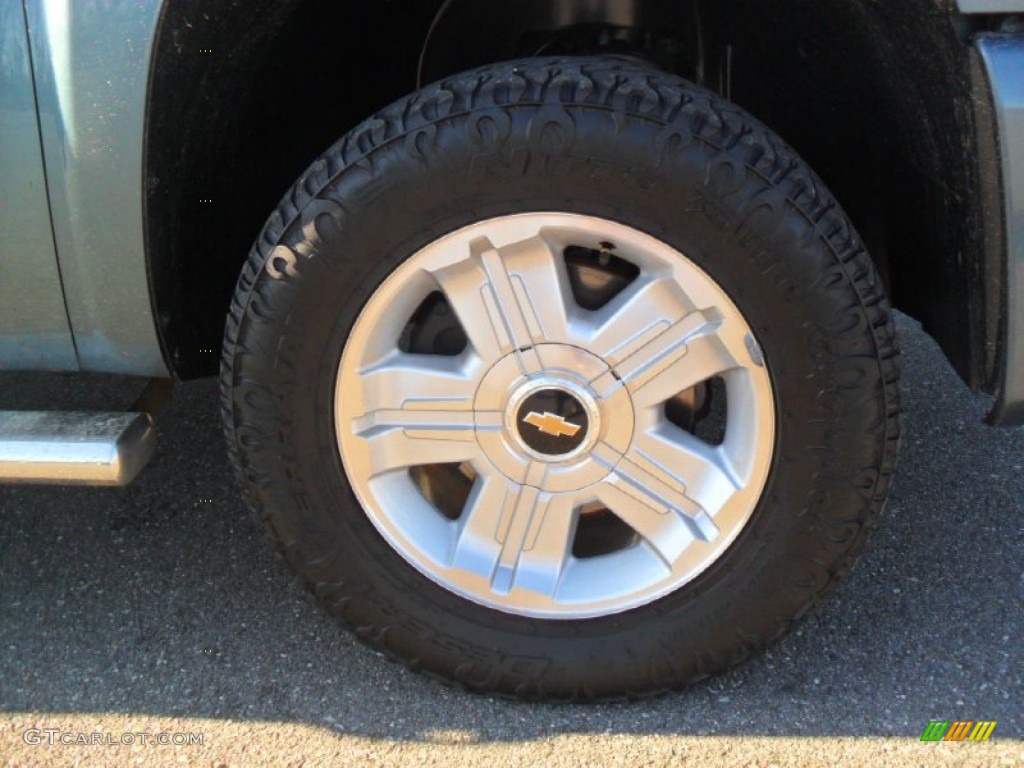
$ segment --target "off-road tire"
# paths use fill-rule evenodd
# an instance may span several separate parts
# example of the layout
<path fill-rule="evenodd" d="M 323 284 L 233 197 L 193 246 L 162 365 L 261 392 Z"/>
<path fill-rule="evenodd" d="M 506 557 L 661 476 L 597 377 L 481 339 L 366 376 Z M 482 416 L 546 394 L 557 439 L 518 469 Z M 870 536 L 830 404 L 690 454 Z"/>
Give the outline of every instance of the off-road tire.
<path fill-rule="evenodd" d="M 222 405 L 229 449 L 246 497 L 284 557 L 326 607 L 367 644 L 410 667 L 475 690 L 532 698 L 585 700 L 640 696 L 684 686 L 752 656 L 809 614 L 849 569 L 881 511 L 894 470 L 900 433 L 899 365 L 892 318 L 881 281 L 851 223 L 815 174 L 780 138 L 741 109 L 687 81 L 614 58 L 561 58 L 500 63 L 447 78 L 402 99 L 355 127 L 311 165 L 273 211 L 242 269 L 226 326 L 222 363 Z M 372 526 L 347 482 L 334 430 L 334 388 L 345 340 L 368 296 L 405 258 L 448 232 L 489 217 L 529 211 L 567 211 L 624 222 L 677 248 L 716 280 L 738 306 L 757 335 L 772 376 L 777 422 L 773 462 L 761 499 L 740 535 L 717 561 L 678 591 L 627 612 L 581 620 L 542 620 L 495 611 L 455 595 L 408 565 Z"/>

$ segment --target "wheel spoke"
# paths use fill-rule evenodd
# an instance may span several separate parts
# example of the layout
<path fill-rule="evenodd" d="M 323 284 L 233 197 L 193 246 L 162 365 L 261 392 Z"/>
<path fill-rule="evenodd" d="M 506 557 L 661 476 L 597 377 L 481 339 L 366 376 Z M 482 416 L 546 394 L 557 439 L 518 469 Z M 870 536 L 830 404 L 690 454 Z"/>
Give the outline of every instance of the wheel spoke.
<path fill-rule="evenodd" d="M 568 308 L 573 301 L 568 275 L 561 257 L 549 243 L 540 234 L 501 249 L 501 256 L 509 277 L 519 307 L 531 338 L 535 343 L 568 341 Z"/>
<path fill-rule="evenodd" d="M 480 452 L 474 436 L 479 418 L 472 409 L 476 383 L 463 360 L 451 357 L 414 355 L 395 352 L 382 362 L 361 372 L 358 392 L 352 392 L 351 397 L 361 399 L 363 415 L 352 421 L 352 432 L 368 442 L 372 475 L 427 463 L 461 462 L 472 458 Z"/>
<path fill-rule="evenodd" d="M 658 405 L 682 391 L 735 367 L 736 362 L 717 333 L 721 321 L 709 317 L 709 313 L 694 312 L 634 351 L 615 366 L 615 371 L 632 395 L 634 404 L 639 407 Z"/>
<path fill-rule="evenodd" d="M 631 515 L 636 518 L 637 532 L 645 536 L 645 529 L 654 535 L 653 546 L 659 547 L 661 527 L 648 524 L 656 518 L 643 518 L 639 511 L 641 507 L 646 507 L 658 514 L 675 516 L 687 526 L 693 537 L 711 542 L 719 535 L 719 530 L 708 513 L 685 493 L 685 489 L 678 482 L 667 482 L 627 456 L 623 458 L 599 487 L 599 494 L 611 496 L 600 499 L 628 523 L 634 524 L 624 516 Z M 633 499 L 633 509 L 627 508 L 623 495 Z M 674 546 L 666 546 L 666 553 L 675 551 Z M 679 538 L 673 534 L 670 538 L 672 542 L 678 542 Z M 614 508 L 617 503 L 624 511 Z M 608 485 L 615 490 L 609 492 Z"/>
<path fill-rule="evenodd" d="M 676 283 L 665 277 L 654 277 L 629 287 L 595 313 L 594 320 L 597 328 L 590 338 L 588 346 L 595 353 L 614 366 L 693 312 L 693 308 Z"/>
<path fill-rule="evenodd" d="M 354 421 L 354 433 L 368 442 L 372 476 L 393 470 L 434 463 L 455 463 L 472 460 L 480 451 L 475 438 L 476 416 L 473 411 L 431 410 L 418 408 L 412 409 L 376 410 Z"/>
<path fill-rule="evenodd" d="M 646 498 L 639 494 L 627 483 L 618 478 L 613 478 L 598 485 L 596 491 L 598 499 L 653 547 L 654 551 L 669 570 L 682 553 L 695 539 L 692 527 L 683 516 L 650 498 Z"/>
<path fill-rule="evenodd" d="M 500 476 L 481 476 L 474 485 L 462 513 L 459 531 L 451 561 L 453 567 L 491 578 L 501 549 L 500 530 L 507 515 L 507 508 L 515 504 L 522 487 Z"/>
<path fill-rule="evenodd" d="M 523 543 L 518 552 L 514 541 L 512 547 L 507 547 L 503 555 L 508 554 L 510 560 L 515 559 L 514 579 L 516 587 L 551 596 L 555 596 L 571 550 L 576 521 L 573 496 L 562 494 L 551 495 L 541 493 Z"/>
<path fill-rule="evenodd" d="M 636 357 L 625 361 L 619 372 L 633 396 L 634 404 L 639 407 L 657 405 L 683 391 L 736 367 L 737 362 L 718 333 L 721 321 L 711 320 L 698 324 L 700 315 L 694 315 L 665 334 L 667 338 L 673 331 L 678 334 L 673 340 L 666 339 L 662 350 L 640 350 Z M 691 319 L 696 327 L 691 331 L 686 326 Z"/>
<path fill-rule="evenodd" d="M 500 252 L 484 237 L 472 242 L 470 258 L 438 270 L 434 274 L 475 350 L 485 360 L 492 361 L 510 352 L 524 349 L 544 340 L 564 340 L 567 336 L 567 309 L 570 292 L 565 271 L 547 243 L 539 235 L 506 247 Z M 524 359 L 524 369 L 533 370 L 540 366 L 536 359 Z"/>
<path fill-rule="evenodd" d="M 570 550 L 574 525 L 574 509 L 571 497 L 544 493 L 531 486 L 523 486 L 499 477 L 489 477 L 474 487 L 462 516 L 463 520 L 452 560 L 453 566 L 489 577 L 493 593 L 508 594 L 514 586 L 549 596 L 555 595 Z"/>
<path fill-rule="evenodd" d="M 363 413 L 384 409 L 400 409 L 467 410 L 471 408 L 478 383 L 476 378 L 462 359 L 455 357 L 417 355 L 397 352 L 390 355 L 381 363 L 362 371 L 358 380 L 361 388 Z"/>
<path fill-rule="evenodd" d="M 665 425 L 636 436 L 628 456 L 634 464 L 669 486 L 679 489 L 689 500 L 713 516 L 742 485 L 736 476 L 724 453 L 687 432 L 672 425 Z"/>

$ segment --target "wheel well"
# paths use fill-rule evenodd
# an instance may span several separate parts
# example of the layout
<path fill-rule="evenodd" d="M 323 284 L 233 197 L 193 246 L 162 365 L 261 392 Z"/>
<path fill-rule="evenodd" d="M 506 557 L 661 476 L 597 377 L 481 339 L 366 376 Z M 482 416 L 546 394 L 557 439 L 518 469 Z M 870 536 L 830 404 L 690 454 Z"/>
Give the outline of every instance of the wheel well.
<path fill-rule="evenodd" d="M 151 67 L 146 146 L 147 255 L 160 332 L 168 362 L 179 377 L 190 378 L 215 373 L 229 300 L 242 265 L 268 214 L 309 163 L 361 119 L 415 88 L 417 63 L 424 39 L 441 0 L 345 2 L 334 0 L 233 0 L 212 5 L 204 0 L 169 0 L 164 4 Z"/>
<path fill-rule="evenodd" d="M 334 0 L 253 0 L 224 4 L 214 13 L 200 0 L 172 0 L 165 5 L 153 63 L 147 137 L 148 253 L 161 330 L 170 362 L 182 378 L 212 373 L 216 357 L 198 350 L 218 348 L 225 312 L 238 270 L 267 213 L 310 161 L 358 121 L 423 82 L 492 61 L 541 54 L 621 53 L 639 56 L 727 96 L 769 125 L 801 153 L 829 185 L 864 237 L 896 306 L 921 319 L 971 386 L 991 389 L 1002 277 L 998 193 L 995 187 L 995 144 L 965 20 L 955 15 L 951 0 L 901 0 L 892 2 L 795 0 L 678 0 L 435 0 L 418 2 L 339 3 Z"/>

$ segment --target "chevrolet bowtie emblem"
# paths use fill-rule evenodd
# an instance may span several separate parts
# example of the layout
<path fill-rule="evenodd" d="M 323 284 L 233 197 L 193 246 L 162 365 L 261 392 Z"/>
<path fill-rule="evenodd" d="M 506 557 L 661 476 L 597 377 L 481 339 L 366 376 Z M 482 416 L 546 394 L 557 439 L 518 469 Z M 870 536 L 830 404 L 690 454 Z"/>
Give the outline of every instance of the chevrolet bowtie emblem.
<path fill-rule="evenodd" d="M 523 418 L 524 422 L 536 427 L 543 433 L 557 437 L 566 436 L 574 436 L 581 428 L 581 426 L 569 422 L 560 416 L 546 411 L 542 414 L 535 412 L 531 412 Z"/>

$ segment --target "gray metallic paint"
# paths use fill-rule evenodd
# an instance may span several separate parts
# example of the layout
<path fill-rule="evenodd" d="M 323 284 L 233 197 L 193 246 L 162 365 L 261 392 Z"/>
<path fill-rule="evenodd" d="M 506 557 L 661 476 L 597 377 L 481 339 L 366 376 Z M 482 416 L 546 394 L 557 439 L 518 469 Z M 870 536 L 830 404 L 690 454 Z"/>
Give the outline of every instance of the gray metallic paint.
<path fill-rule="evenodd" d="M 0 2 L 0 178 L 3 194 L 0 214 L 0 369 L 55 370 L 75 370 L 77 362 L 64 302 L 50 221 L 24 11 L 21 2 Z"/>
<path fill-rule="evenodd" d="M 26 0 L 45 161 L 58 257 L 81 370 L 153 376 L 168 376 L 153 319 L 143 236 L 143 143 L 150 54 L 162 0 L 114 2 L 107 0 Z"/>
<path fill-rule="evenodd" d="M 989 13 L 1020 13 L 1024 12 L 1024 0 L 957 0 L 957 5 L 960 11 L 966 14 Z"/>
<path fill-rule="evenodd" d="M 1001 354 L 1004 368 L 1002 383 L 991 418 L 994 422 L 1002 424 L 1024 424 L 1024 36 L 985 35 L 979 38 L 977 44 L 989 74 L 999 136 L 1006 223 L 1006 316 Z"/>

